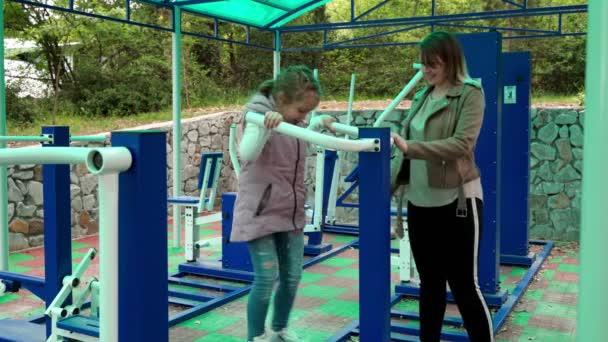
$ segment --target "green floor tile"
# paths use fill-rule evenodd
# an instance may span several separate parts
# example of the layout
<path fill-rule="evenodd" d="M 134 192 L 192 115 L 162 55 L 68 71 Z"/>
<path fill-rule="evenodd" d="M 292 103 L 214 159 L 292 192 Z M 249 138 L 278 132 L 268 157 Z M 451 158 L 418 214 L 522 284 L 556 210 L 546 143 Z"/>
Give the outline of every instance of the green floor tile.
<path fill-rule="evenodd" d="M 307 272 L 303 272 L 302 276 L 301 283 L 307 284 L 309 283 L 313 283 L 319 280 L 323 279 L 327 277 L 326 275 L 313 273 Z"/>
<path fill-rule="evenodd" d="M 185 257 L 182 255 L 173 255 L 168 257 L 168 263 L 171 264 L 177 264 L 186 262 Z"/>
<path fill-rule="evenodd" d="M 326 341 L 334 335 L 331 333 L 323 332 L 315 330 L 308 328 L 290 327 L 289 330 L 291 330 L 303 341 Z"/>
<path fill-rule="evenodd" d="M 180 285 L 176 285 L 170 284 L 169 286 L 169 290 L 173 290 L 190 293 L 198 293 L 199 291 L 199 289 L 193 287 Z"/>
<path fill-rule="evenodd" d="M 217 333 L 213 333 L 208 335 L 207 335 L 194 340 L 194 342 L 241 342 L 244 340 L 243 339 L 232 336 Z"/>
<path fill-rule="evenodd" d="M 21 298 L 19 295 L 11 293 L 7 293 L 2 296 L 0 296 L 0 304 L 4 304 L 12 301 L 17 300 Z"/>
<path fill-rule="evenodd" d="M 565 264 L 560 264 L 557 269 L 558 271 L 575 273 L 579 273 L 580 271 L 580 267 L 579 265 Z"/>
<path fill-rule="evenodd" d="M 358 279 L 359 275 L 359 273 L 358 269 L 348 268 L 346 268 L 334 273 L 334 276 L 341 277 L 345 278 Z"/>
<path fill-rule="evenodd" d="M 358 237 L 352 236 L 334 236 L 332 240 L 331 238 L 331 242 L 346 244 L 351 242 L 357 238 Z"/>
<path fill-rule="evenodd" d="M 178 325 L 180 326 L 211 332 L 227 327 L 229 325 L 234 323 L 240 319 L 238 318 L 225 316 L 217 314 L 212 312 L 193 318 Z"/>
<path fill-rule="evenodd" d="M 9 267 L 9 271 L 11 272 L 23 274 L 24 273 L 33 270 L 33 268 L 16 265 L 12 265 L 10 266 Z"/>
<path fill-rule="evenodd" d="M 72 257 L 73 261 L 75 259 L 83 258 L 87 253 L 84 252 L 72 251 Z"/>
<path fill-rule="evenodd" d="M 72 248 L 73 250 L 85 248 L 91 248 L 91 245 L 82 243 L 76 241 L 72 241 Z"/>
<path fill-rule="evenodd" d="M 299 293 L 305 296 L 320 298 L 329 299 L 334 298 L 340 295 L 349 289 L 329 286 L 324 286 L 313 284 L 311 284 L 299 290 Z"/>
<path fill-rule="evenodd" d="M 513 313 L 513 317 L 512 324 L 518 326 L 527 326 L 529 320 L 532 316 L 532 313 L 526 311 L 522 311 L 520 312 L 515 312 Z"/>
<path fill-rule="evenodd" d="M 540 289 L 529 289 L 525 292 L 524 297 L 525 298 L 539 301 L 540 300 L 541 300 L 544 294 L 544 290 Z"/>
<path fill-rule="evenodd" d="M 563 292 L 571 293 L 575 293 L 575 294 L 579 292 L 579 288 L 577 283 L 565 282 L 556 281 L 552 281 L 549 286 L 548 289 L 552 291 Z"/>
<path fill-rule="evenodd" d="M 575 341 L 575 337 L 568 333 L 537 328 L 529 327 L 524 327 L 523 331 L 518 340 L 522 342 L 536 341 L 549 342 L 562 342 Z"/>
<path fill-rule="evenodd" d="M 200 236 L 202 237 L 212 235 L 218 234 L 219 232 L 218 230 L 210 229 L 201 229 L 200 232 Z"/>
<path fill-rule="evenodd" d="M 548 280 L 552 280 L 555 274 L 555 271 L 553 270 L 543 270 L 541 273 L 541 277 L 544 279 Z"/>
<path fill-rule="evenodd" d="M 515 268 L 511 271 L 510 275 L 516 277 L 522 277 L 527 271 L 527 269 L 523 268 L 522 268 L 516 267 L 518 268 Z"/>
<path fill-rule="evenodd" d="M 548 260 L 549 263 L 560 263 L 560 265 L 563 261 L 563 257 L 561 256 L 555 256 L 557 257 L 553 257 Z"/>
<path fill-rule="evenodd" d="M 504 283 L 509 276 L 510 275 L 502 275 L 502 273 L 499 277 L 499 280 L 501 284 L 505 284 Z"/>
<path fill-rule="evenodd" d="M 353 318 L 357 318 L 359 314 L 359 302 L 336 300 L 330 300 L 323 304 L 314 311 L 316 311 L 331 315 Z"/>
<path fill-rule="evenodd" d="M 338 267 L 345 267 L 350 265 L 355 262 L 355 260 L 351 258 L 334 257 L 327 260 L 321 263 L 323 265 L 333 266 Z"/>
<path fill-rule="evenodd" d="M 393 306 L 394 309 L 402 311 L 411 311 L 418 312 L 419 308 L 419 306 L 418 301 L 408 300 L 406 301 L 401 301 L 397 303 L 397 304 Z"/>
<path fill-rule="evenodd" d="M 18 263 L 35 259 L 36 258 L 28 254 L 16 253 L 14 253 L 9 255 L 9 264 L 14 264 Z"/>
<path fill-rule="evenodd" d="M 575 305 L 571 305 L 554 303 L 543 302 L 539 302 L 536 309 L 534 313 L 538 314 L 562 317 L 576 319 L 577 317 L 577 309 Z"/>
<path fill-rule="evenodd" d="M 171 248 L 172 244 L 171 242 L 169 249 L 168 247 L 168 254 L 170 255 L 174 255 L 182 253 L 184 253 L 184 248 L 182 247 L 172 247 Z"/>

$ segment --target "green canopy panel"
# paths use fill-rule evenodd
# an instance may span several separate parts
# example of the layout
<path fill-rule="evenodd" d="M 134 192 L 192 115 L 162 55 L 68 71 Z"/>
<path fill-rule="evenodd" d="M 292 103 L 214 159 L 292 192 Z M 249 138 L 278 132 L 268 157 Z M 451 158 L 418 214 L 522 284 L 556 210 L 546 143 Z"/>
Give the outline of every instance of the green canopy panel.
<path fill-rule="evenodd" d="M 190 12 L 231 22 L 266 29 L 272 29 L 277 28 L 306 13 L 330 1 L 331 0 L 318 0 L 314 1 L 308 0 L 176 0 L 170 4 L 181 7 L 182 9 Z M 167 3 L 163 0 L 152 0 L 152 2 L 163 3 Z"/>

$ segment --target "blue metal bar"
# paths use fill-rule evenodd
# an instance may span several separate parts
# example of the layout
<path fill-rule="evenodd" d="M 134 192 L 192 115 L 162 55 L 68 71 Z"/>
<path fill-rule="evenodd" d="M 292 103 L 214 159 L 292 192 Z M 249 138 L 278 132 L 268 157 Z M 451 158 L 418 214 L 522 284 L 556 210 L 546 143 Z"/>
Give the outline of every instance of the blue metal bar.
<path fill-rule="evenodd" d="M 509 314 L 514 308 L 516 304 L 523 295 L 525 291 L 534 278 L 537 273 L 548 256 L 554 244 L 553 241 L 529 241 L 533 244 L 544 244 L 545 246 L 539 256 L 519 282 L 508 299 L 501 308 L 495 315 L 493 319 L 494 331 L 495 334 L 499 332 Z"/>
<path fill-rule="evenodd" d="M 176 298 L 169 298 L 169 304 L 177 305 L 181 306 L 192 307 L 196 306 L 200 304 L 200 302 L 198 302 L 187 300 Z"/>
<path fill-rule="evenodd" d="M 583 13 L 587 12 L 587 5 L 571 5 L 569 6 L 561 6 L 494 11 L 477 12 L 445 15 L 438 16 L 434 15 L 419 17 L 412 17 L 388 19 L 348 22 L 327 23 L 308 25 L 293 25 L 280 28 L 281 32 L 302 32 L 319 31 L 324 29 L 333 30 L 337 30 L 353 28 L 391 26 L 395 25 L 414 24 L 420 24 L 425 23 L 430 24 L 449 23 L 476 20 L 482 20 L 523 17 L 535 16 L 556 15 L 560 13 L 567 14 Z"/>
<path fill-rule="evenodd" d="M 357 16 L 352 20 L 355 21 L 362 17 L 367 15 L 381 7 L 388 2 L 392 0 L 383 0 L 383 1 L 375 5 L 361 14 Z"/>
<path fill-rule="evenodd" d="M 132 155 L 132 164 L 129 170 L 118 174 L 118 223 L 119 231 L 117 251 L 120 258 L 118 265 L 119 278 L 118 291 L 119 300 L 117 300 L 119 325 L 118 332 L 119 341 L 168 341 L 169 329 L 167 317 L 168 307 L 168 271 L 166 266 L 168 262 L 167 231 L 167 187 L 165 182 L 158 182 L 159 179 L 167 180 L 166 157 L 166 131 L 126 131 L 112 132 L 111 139 L 113 146 L 120 146 L 128 148 Z M 145 317 L 145 324 L 125 324 L 134 317 Z M 152 253 L 145 253 L 132 246 L 145 245 Z"/>
<path fill-rule="evenodd" d="M 443 24 L 438 24 L 437 26 L 455 27 L 462 28 L 482 29 L 489 30 L 499 30 L 519 32 L 531 32 L 542 33 L 555 34 L 560 32 L 558 31 L 551 30 L 535 29 L 522 28 L 506 27 L 492 26 L 476 25 L 456 24 L 452 24 L 447 23 Z"/>
<path fill-rule="evenodd" d="M 324 232 L 355 236 L 359 236 L 359 231 L 358 226 L 334 225 L 327 225 L 323 227 Z"/>
<path fill-rule="evenodd" d="M 91 13 L 75 10 L 71 10 L 68 8 L 46 4 L 34 1 L 26 0 L 8 0 L 10 1 L 27 5 L 31 6 L 44 8 L 83 16 L 88 17 L 106 20 L 148 28 L 157 29 L 162 31 L 166 31 L 170 32 L 173 30 L 171 28 L 163 27 L 155 25 L 142 23 L 118 18 L 112 17 Z M 161 4 L 155 3 L 157 6 L 161 6 Z"/>
<path fill-rule="evenodd" d="M 429 24 L 422 24 L 420 25 L 415 25 L 404 28 L 389 31 L 370 35 L 346 40 L 342 41 L 334 42 L 327 44 L 323 45 L 327 47 L 331 47 L 348 43 L 367 39 L 385 36 L 397 33 L 405 32 L 416 29 L 421 28 L 427 27 Z"/>
<path fill-rule="evenodd" d="M 72 272 L 71 229 L 70 182 L 70 165 L 42 165 L 43 177 L 44 243 L 45 277 L 45 295 L 43 299 L 48 307 L 62 288 L 64 277 L 69 276 Z M 52 135 L 54 139 L 51 144 L 43 145 L 44 148 L 67 147 L 70 143 L 69 127 L 65 126 L 50 126 L 42 128 L 42 135 Z M 47 338 L 52 333 L 52 319 L 47 316 L 46 323 Z M 59 304 L 71 304 L 71 295 L 64 302 Z"/>
<path fill-rule="evenodd" d="M 45 300 L 45 279 L 38 277 L 27 275 L 4 271 L 0 271 L 0 279 L 18 283 L 17 286 L 26 288 L 35 295 L 41 299 Z"/>
<path fill-rule="evenodd" d="M 250 285 L 239 290 L 218 298 L 214 299 L 191 308 L 174 315 L 169 318 L 169 327 L 172 327 L 191 318 L 198 316 L 206 312 L 210 311 L 227 303 L 231 301 L 239 298 L 247 294 L 250 291 L 251 287 Z"/>
<path fill-rule="evenodd" d="M 344 203 L 343 201 L 358 187 L 359 183 L 359 181 L 358 180 L 353 182 L 349 188 L 339 197 L 337 201 L 337 205 L 340 206 L 349 207 L 348 204 L 353 204 L 351 203 Z M 358 203 L 353 205 L 355 206 L 353 207 L 358 207 Z"/>
<path fill-rule="evenodd" d="M 245 42 L 232 40 L 230 39 L 220 38 L 217 36 L 212 36 L 199 33 L 190 32 L 184 31 L 182 31 L 182 35 L 186 35 L 209 39 L 217 41 L 230 43 L 240 45 L 271 51 L 275 50 L 271 47 L 264 46 L 256 44 L 253 44 Z M 185 10 L 181 11 L 184 12 Z"/>
<path fill-rule="evenodd" d="M 388 43 L 366 44 L 356 44 L 350 45 L 336 46 L 329 48 L 319 47 L 315 47 L 305 48 L 307 47 L 299 48 L 292 48 L 282 49 L 283 52 L 309 51 L 327 50 L 336 49 L 361 48 L 387 47 L 396 46 L 401 46 L 416 45 L 420 42 L 394 42 L 392 43 Z"/>
<path fill-rule="evenodd" d="M 435 0 L 432 0 L 431 16 L 434 17 L 435 17 L 436 11 L 436 4 Z M 431 24 L 431 31 L 434 31 L 435 29 L 435 25 L 433 24 Z"/>
<path fill-rule="evenodd" d="M 354 21 L 355 15 L 355 0 L 351 0 L 351 6 L 350 15 L 351 21 Z"/>
<path fill-rule="evenodd" d="M 510 4 L 519 8 L 525 9 L 526 8 L 525 5 L 523 5 L 519 3 L 517 3 L 511 0 L 501 0 L 504 2 Z"/>
<path fill-rule="evenodd" d="M 125 9 L 126 7 L 126 20 L 129 21 L 131 20 L 131 10 L 130 6 L 131 4 L 131 0 L 126 0 Z"/>
<path fill-rule="evenodd" d="M 200 281 L 189 279 L 182 279 L 176 276 L 169 276 L 169 283 L 172 284 L 188 286 L 196 288 L 212 290 L 223 292 L 228 292 L 238 290 L 242 287 L 240 287 L 227 285 L 208 283 Z"/>
<path fill-rule="evenodd" d="M 250 26 L 246 26 L 246 43 L 249 44 L 250 44 Z"/>
<path fill-rule="evenodd" d="M 393 323 L 391 326 L 391 331 L 403 334 L 408 335 L 418 336 L 419 334 L 420 328 L 397 323 Z M 441 340 L 444 340 L 460 342 L 460 341 L 467 342 L 469 341 L 468 335 L 465 333 L 453 331 L 441 331 Z"/>
<path fill-rule="evenodd" d="M 191 300 L 201 302 L 206 302 L 211 300 L 215 298 L 217 298 L 217 296 L 210 296 L 197 293 L 188 292 L 176 290 L 169 290 L 168 293 L 169 297 L 173 297 L 183 299 Z"/>
<path fill-rule="evenodd" d="M 303 266 L 305 269 L 330 258 L 331 257 L 341 253 L 352 247 L 358 243 L 358 240 L 354 240 L 344 245 L 334 249 L 330 251 L 311 258 L 305 260 Z"/>
<path fill-rule="evenodd" d="M 562 31 L 562 15 L 561 12 L 558 16 L 558 30 L 557 30 L 560 34 Z"/>
<path fill-rule="evenodd" d="M 253 273 L 241 271 L 207 267 L 202 267 L 197 264 L 184 263 L 179 265 L 179 271 L 191 274 L 196 275 L 214 278 L 223 279 L 239 282 L 251 282 L 253 279 Z"/>
<path fill-rule="evenodd" d="M 391 314 L 392 317 L 405 319 L 412 320 L 420 320 L 419 312 L 403 311 L 392 309 Z M 444 324 L 456 327 L 463 327 L 463 320 L 458 317 L 451 317 L 447 316 L 449 317 L 444 317 Z"/>
<path fill-rule="evenodd" d="M 218 38 L 219 36 L 219 22 L 217 18 L 214 18 L 214 38 Z"/>
<path fill-rule="evenodd" d="M 359 138 L 366 138 L 377 139 L 381 144 L 378 152 L 359 152 L 359 168 L 361 183 L 359 187 L 360 193 L 360 205 L 359 213 L 360 231 L 359 235 L 361 240 L 366 242 L 359 246 L 359 291 L 365 295 L 360 297 L 359 315 L 360 319 L 360 337 L 362 341 L 388 341 L 390 337 L 390 228 L 390 174 L 390 146 L 389 142 L 390 128 L 359 128 Z"/>

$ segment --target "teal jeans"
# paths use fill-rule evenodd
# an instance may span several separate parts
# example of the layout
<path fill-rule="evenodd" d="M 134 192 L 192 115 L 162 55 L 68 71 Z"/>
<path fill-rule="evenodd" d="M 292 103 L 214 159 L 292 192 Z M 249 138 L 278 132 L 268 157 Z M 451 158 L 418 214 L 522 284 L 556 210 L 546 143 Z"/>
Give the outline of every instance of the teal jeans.
<path fill-rule="evenodd" d="M 290 312 L 293 306 L 298 286 L 301 278 L 303 263 L 304 235 L 302 231 L 286 232 L 276 233 L 248 242 L 248 247 L 255 275 L 247 306 L 248 334 L 248 341 L 263 334 L 265 330 L 265 322 L 270 300 L 276 279 L 279 283 L 274 299 L 274 313 L 272 321 L 272 331 L 278 331 L 287 327 Z"/>

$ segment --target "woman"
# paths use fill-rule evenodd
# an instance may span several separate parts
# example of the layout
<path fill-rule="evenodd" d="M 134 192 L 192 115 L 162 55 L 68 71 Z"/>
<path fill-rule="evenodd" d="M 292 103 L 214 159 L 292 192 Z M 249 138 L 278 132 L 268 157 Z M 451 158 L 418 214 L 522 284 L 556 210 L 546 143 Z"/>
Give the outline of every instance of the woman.
<path fill-rule="evenodd" d="M 404 153 L 404 158 L 409 159 L 408 220 L 409 235 L 413 255 L 420 277 L 420 337 L 423 342 L 439 341 L 446 307 L 446 282 L 454 296 L 471 341 L 493 341 L 491 316 L 478 285 L 477 274 L 478 252 L 482 218 L 483 197 L 479 170 L 473 157 L 483 118 L 485 102 L 481 85 L 469 78 L 462 50 L 455 37 L 447 32 L 436 31 L 427 36 L 420 44 L 422 70 L 428 85 L 415 95 L 401 135 L 394 134 L 395 146 Z"/>

